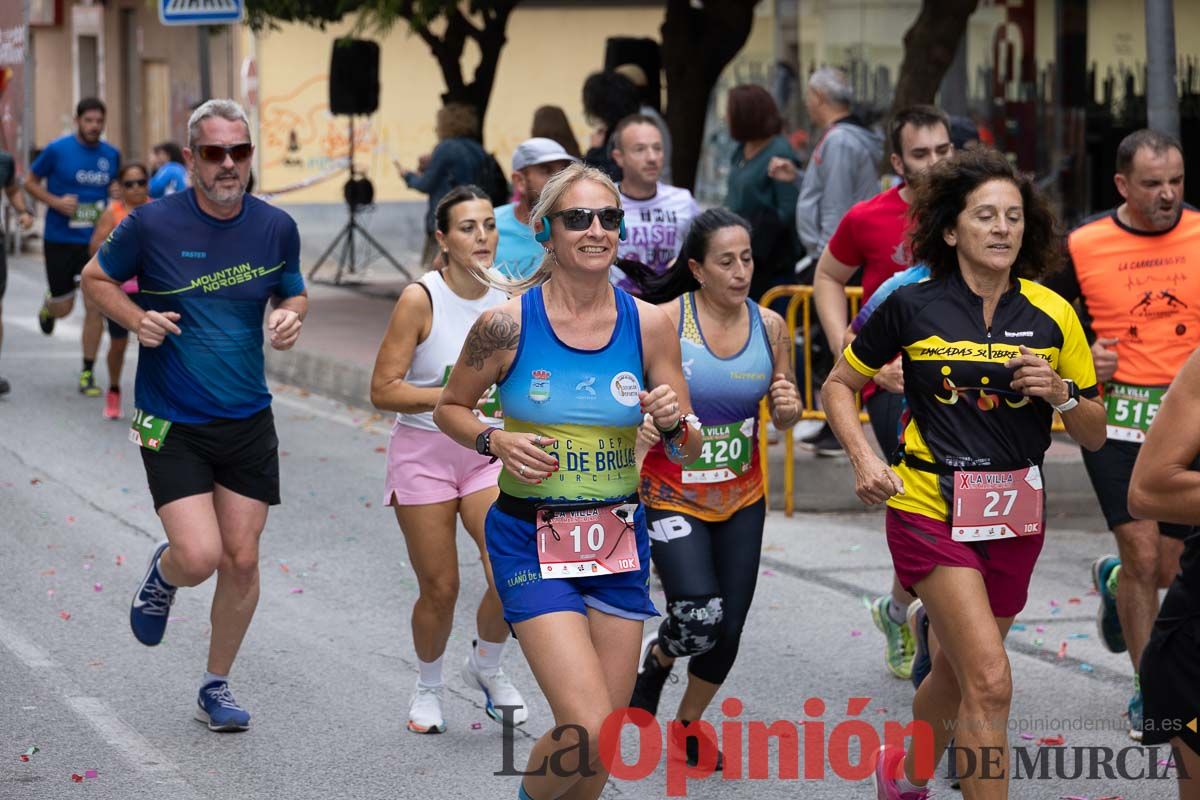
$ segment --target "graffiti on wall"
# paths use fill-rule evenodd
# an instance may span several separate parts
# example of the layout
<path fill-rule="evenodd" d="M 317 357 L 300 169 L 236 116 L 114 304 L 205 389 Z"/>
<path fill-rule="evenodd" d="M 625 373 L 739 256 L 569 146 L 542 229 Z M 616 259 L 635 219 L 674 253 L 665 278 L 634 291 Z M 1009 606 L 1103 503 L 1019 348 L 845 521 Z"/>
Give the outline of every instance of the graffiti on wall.
<path fill-rule="evenodd" d="M 264 185 L 274 186 L 295 184 L 336 168 L 351 154 L 350 117 L 331 115 L 328 105 L 328 74 L 323 72 L 301 78 L 291 86 L 263 97 L 258 112 L 262 172 Z M 386 177 L 391 150 L 387 140 L 387 126 L 377 117 L 354 117 L 353 154 L 356 166 L 360 171 Z"/>

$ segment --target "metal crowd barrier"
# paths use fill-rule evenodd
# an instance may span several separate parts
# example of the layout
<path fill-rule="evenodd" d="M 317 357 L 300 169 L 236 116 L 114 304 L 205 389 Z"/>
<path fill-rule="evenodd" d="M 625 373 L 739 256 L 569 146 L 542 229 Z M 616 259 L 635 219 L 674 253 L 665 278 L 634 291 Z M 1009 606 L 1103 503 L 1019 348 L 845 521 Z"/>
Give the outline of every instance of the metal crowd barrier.
<path fill-rule="evenodd" d="M 824 412 L 815 408 L 812 365 L 813 361 L 811 342 L 813 287 L 804 285 L 782 285 L 768 290 L 759 301 L 761 306 L 768 307 L 781 298 L 789 297 L 785 318 L 793 363 L 798 365 L 796 336 L 798 330 L 802 333 L 803 349 L 800 383 L 803 405 L 802 420 L 825 420 Z M 795 457 L 795 444 L 790 430 L 781 434 L 784 445 L 784 509 L 787 516 L 794 514 Z M 770 420 L 769 408 L 765 398 L 760 405 L 759 442 L 765 494 L 768 508 L 770 504 L 768 441 Z M 846 287 L 845 291 L 849 306 L 849 319 L 853 318 L 858 312 L 862 297 L 862 287 Z M 860 420 L 867 422 L 867 415 L 860 411 Z"/>

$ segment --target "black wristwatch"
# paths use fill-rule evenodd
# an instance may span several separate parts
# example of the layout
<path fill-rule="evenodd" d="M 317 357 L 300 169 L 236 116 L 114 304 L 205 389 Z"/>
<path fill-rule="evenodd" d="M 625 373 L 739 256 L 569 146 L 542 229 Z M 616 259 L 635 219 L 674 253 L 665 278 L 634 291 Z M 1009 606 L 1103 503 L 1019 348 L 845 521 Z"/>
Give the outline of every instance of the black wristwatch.
<path fill-rule="evenodd" d="M 478 453 L 485 456 L 493 456 L 490 447 L 490 435 L 499 428 L 495 427 L 489 427 L 477 436 L 475 443 L 475 448 Z"/>

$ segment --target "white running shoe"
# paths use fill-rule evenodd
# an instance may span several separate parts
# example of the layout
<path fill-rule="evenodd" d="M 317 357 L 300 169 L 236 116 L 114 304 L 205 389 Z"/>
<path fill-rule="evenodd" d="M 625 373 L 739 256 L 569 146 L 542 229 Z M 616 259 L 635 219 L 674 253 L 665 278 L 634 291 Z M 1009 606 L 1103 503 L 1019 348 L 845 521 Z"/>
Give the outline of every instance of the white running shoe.
<path fill-rule="evenodd" d="M 410 703 L 408 729 L 414 733 L 429 734 L 439 734 L 445 732 L 445 722 L 443 716 L 441 700 L 443 687 L 424 687 L 418 680 Z"/>
<path fill-rule="evenodd" d="M 519 725 L 528 719 L 528 711 L 521 695 L 501 668 L 490 674 L 483 674 L 475 668 L 472 658 L 468 656 L 462 667 L 462 677 L 468 687 L 482 691 L 485 696 L 485 710 L 489 717 L 501 723 L 505 721 L 503 714 L 497 707 L 516 706 L 510 710 L 513 725 Z"/>

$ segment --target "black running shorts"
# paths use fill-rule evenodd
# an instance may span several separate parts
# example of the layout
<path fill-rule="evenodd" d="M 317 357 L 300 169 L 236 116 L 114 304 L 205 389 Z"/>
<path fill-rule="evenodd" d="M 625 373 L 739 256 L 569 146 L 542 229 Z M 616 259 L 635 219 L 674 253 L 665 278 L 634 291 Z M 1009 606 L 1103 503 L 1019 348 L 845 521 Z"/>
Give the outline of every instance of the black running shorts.
<path fill-rule="evenodd" d="M 43 246 L 48 287 L 52 299 L 67 299 L 73 295 L 78 286 L 80 274 L 90 259 L 89 250 L 87 244 L 79 244 L 44 242 Z"/>
<path fill-rule="evenodd" d="M 1162 745 L 1177 737 L 1200 756 L 1200 734 L 1188 727 L 1200 712 L 1200 636 L 1200 594 L 1180 578 L 1175 580 L 1166 595 L 1149 641 L 1143 652 L 1139 673 L 1143 696 L 1143 745 Z"/>
<path fill-rule="evenodd" d="M 1131 522 L 1135 519 L 1128 511 L 1127 498 L 1132 471 L 1141 447 L 1141 443 L 1108 440 L 1100 450 L 1093 452 L 1081 448 L 1085 466 L 1109 529 L 1114 530 L 1116 526 Z M 1170 523 L 1159 523 L 1160 533 L 1171 538 L 1182 540 L 1195 531 L 1194 527 Z"/>
<path fill-rule="evenodd" d="M 106 317 L 105 319 L 109 333 L 111 338 L 116 339 L 121 339 L 128 338 L 129 334 L 129 331 L 118 323 L 111 319 Z"/>
<path fill-rule="evenodd" d="M 278 446 L 272 411 L 269 407 L 244 420 L 219 420 L 202 424 L 177 423 L 172 425 L 160 450 L 156 451 L 139 447 L 156 510 L 173 501 L 194 495 L 212 492 L 216 483 L 238 494 L 274 505 L 280 504 Z"/>

